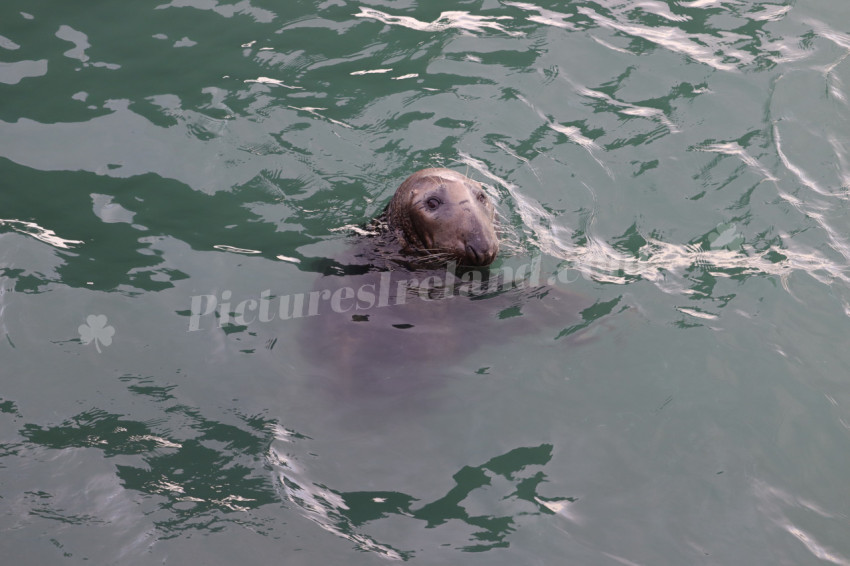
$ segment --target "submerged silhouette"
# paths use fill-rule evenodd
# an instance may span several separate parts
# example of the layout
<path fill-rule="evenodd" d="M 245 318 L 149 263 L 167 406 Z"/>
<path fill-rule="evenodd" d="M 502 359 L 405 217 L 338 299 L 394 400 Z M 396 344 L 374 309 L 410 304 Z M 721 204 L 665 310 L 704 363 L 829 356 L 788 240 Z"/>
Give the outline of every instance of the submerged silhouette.
<path fill-rule="evenodd" d="M 533 262 L 515 271 L 505 268 L 493 274 L 487 266 L 495 259 L 498 245 L 494 206 L 479 184 L 457 173 L 439 168 L 416 172 L 401 185 L 385 211 L 359 236 L 344 256 L 319 279 L 309 298 L 299 349 L 309 358 L 314 378 L 333 380 L 334 390 L 346 396 L 353 392 L 368 395 L 397 395 L 433 387 L 448 375 L 450 368 L 483 345 L 502 343 L 514 337 L 557 325 L 563 334 L 586 324 L 579 312 L 591 302 L 559 289 L 539 284 L 539 262 Z"/>

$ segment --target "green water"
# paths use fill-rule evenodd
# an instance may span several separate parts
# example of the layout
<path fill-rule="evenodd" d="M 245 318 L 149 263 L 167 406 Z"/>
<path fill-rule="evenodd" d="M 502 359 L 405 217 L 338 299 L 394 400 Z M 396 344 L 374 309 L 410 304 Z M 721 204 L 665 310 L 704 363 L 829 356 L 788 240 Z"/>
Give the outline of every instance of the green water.
<path fill-rule="evenodd" d="M 0 553 L 8 564 L 378 564 L 395 558 L 423 564 L 850 564 L 850 319 L 850 246 L 848 239 L 850 33 L 845 0 L 514 2 L 275 2 L 267 0 L 79 3 L 4 1 L 0 10 Z M 267 291 L 276 297 L 304 295 L 351 244 L 350 229 L 378 214 L 403 178 L 428 165 L 450 167 L 486 184 L 498 207 L 506 240 L 494 271 L 540 262 L 543 286 L 454 305 L 481 332 L 461 356 L 439 356 L 410 370 L 434 377 L 433 383 L 376 396 L 323 371 L 304 353 L 308 319 L 234 319 Z M 230 304 L 193 321 L 193 299 Z M 562 309 L 535 309 L 562 296 Z"/>

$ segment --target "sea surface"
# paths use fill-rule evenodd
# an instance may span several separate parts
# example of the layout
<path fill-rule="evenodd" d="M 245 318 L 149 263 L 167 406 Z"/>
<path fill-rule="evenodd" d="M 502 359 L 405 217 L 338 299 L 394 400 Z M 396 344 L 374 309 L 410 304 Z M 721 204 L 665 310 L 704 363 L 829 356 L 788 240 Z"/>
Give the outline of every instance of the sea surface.
<path fill-rule="evenodd" d="M 425 565 L 850 565 L 850 13 L 847 0 L 345 1 L 202 0 L 83 2 L 4 0 L 0 5 L 0 558 L 4 564 L 374 565 L 400 560 Z M 307 308 L 323 275 L 347 282 L 339 264 L 406 176 L 423 167 L 448 167 L 483 183 L 497 205 L 503 250 L 489 271 L 504 285 L 483 294 L 433 300 L 425 357 L 404 361 L 370 333 L 317 346 L 325 335 Z M 346 354 L 369 339 L 375 370 L 367 387 L 348 371 Z"/>

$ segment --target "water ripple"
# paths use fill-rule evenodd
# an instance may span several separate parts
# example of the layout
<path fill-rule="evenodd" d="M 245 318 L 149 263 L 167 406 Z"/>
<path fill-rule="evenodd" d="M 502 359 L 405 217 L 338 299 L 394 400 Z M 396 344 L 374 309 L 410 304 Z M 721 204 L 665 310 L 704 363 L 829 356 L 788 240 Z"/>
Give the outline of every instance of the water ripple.
<path fill-rule="evenodd" d="M 759 502 L 760 511 L 772 521 L 800 541 L 808 551 L 818 559 L 842 566 L 850 566 L 850 560 L 822 542 L 811 532 L 799 526 L 789 519 L 788 514 L 793 513 L 798 509 L 802 509 L 821 519 L 842 523 L 846 522 L 846 517 L 838 516 L 823 509 L 820 505 L 758 480 L 754 483 L 753 488 L 756 497 Z"/>
<path fill-rule="evenodd" d="M 54 231 L 43 227 L 33 222 L 11 219 L 0 219 L 0 227 L 7 226 L 12 229 L 23 234 L 28 235 L 57 248 L 67 249 L 73 246 L 85 243 L 79 240 L 74 240 L 62 238 L 56 235 Z"/>
<path fill-rule="evenodd" d="M 759 251 L 745 244 L 738 249 L 724 249 L 718 237 L 718 249 L 705 249 L 699 245 L 669 243 L 646 235 L 642 236 L 644 243 L 636 256 L 619 251 L 592 232 L 592 216 L 586 231 L 587 242 L 581 246 L 573 244 L 564 231 L 557 228 L 557 221 L 551 213 L 521 193 L 518 186 L 490 172 L 484 163 L 467 155 L 462 155 L 462 161 L 481 175 L 505 189 L 516 206 L 523 223 L 532 234 L 534 244 L 542 253 L 564 260 L 587 278 L 604 283 L 625 284 L 641 279 L 668 285 L 672 277 L 696 266 L 709 271 L 718 276 L 766 275 L 777 276 L 786 288 L 789 276 L 798 271 L 806 273 L 824 284 L 830 284 L 837 280 L 850 284 L 848 267 L 830 260 L 818 251 L 794 243 L 787 235 L 781 244 Z M 726 150 L 739 154 L 730 147 Z M 725 240 L 735 239 L 724 235 Z"/>
<path fill-rule="evenodd" d="M 450 11 L 442 12 L 438 18 L 431 22 L 424 22 L 408 16 L 395 16 L 377 10 L 360 6 L 360 12 L 355 17 L 365 18 L 377 20 L 388 25 L 396 25 L 419 31 L 436 32 L 444 31 L 448 29 L 459 29 L 474 33 L 480 33 L 485 30 L 490 29 L 504 33 L 511 36 L 521 36 L 521 33 L 508 31 L 498 20 L 512 20 L 510 16 L 479 16 L 463 11 Z"/>

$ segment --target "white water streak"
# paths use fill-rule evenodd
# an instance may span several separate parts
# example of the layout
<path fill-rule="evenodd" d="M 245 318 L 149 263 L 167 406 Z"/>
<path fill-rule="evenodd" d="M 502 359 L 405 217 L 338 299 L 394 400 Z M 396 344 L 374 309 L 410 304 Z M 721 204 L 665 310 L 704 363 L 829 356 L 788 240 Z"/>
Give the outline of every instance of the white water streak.
<path fill-rule="evenodd" d="M 243 81 L 246 83 L 255 83 L 266 84 L 274 86 L 279 86 L 290 89 L 303 89 L 303 87 L 286 85 L 286 84 L 279 80 L 261 76 L 256 79 L 247 79 Z"/>
<path fill-rule="evenodd" d="M 646 118 L 652 120 L 657 120 L 665 126 L 672 133 L 677 133 L 681 130 L 666 116 L 662 110 L 655 108 L 641 106 L 622 101 L 617 100 L 604 93 L 590 89 L 586 87 L 576 85 L 567 79 L 579 94 L 586 97 L 604 101 L 608 104 L 620 108 L 621 113 L 632 116 Z"/>
<path fill-rule="evenodd" d="M 849 284 L 850 279 L 844 267 L 830 260 L 815 250 L 798 250 L 786 236 L 783 247 L 773 246 L 760 252 L 749 246 L 742 246 L 741 250 L 719 249 L 704 250 L 698 246 L 670 243 L 644 236 L 646 243 L 638 252 L 636 257 L 619 251 L 593 235 L 590 227 L 586 230 L 587 242 L 584 246 L 576 246 L 560 236 L 554 217 L 541 206 L 521 194 L 517 186 L 491 173 L 483 162 L 462 153 L 460 161 L 505 189 L 515 203 L 522 222 L 531 232 L 542 253 L 564 260 L 589 279 L 605 283 L 626 284 L 638 277 L 660 285 L 669 283 L 669 277 L 698 265 L 713 269 L 734 271 L 736 275 L 770 275 L 778 277 L 786 289 L 788 276 L 801 270 L 826 285 L 838 279 Z"/>
<path fill-rule="evenodd" d="M 573 16 L 541 8 L 532 4 L 521 2 L 503 2 L 504 5 L 518 8 L 527 11 L 535 11 L 540 15 L 534 16 L 529 16 L 528 20 L 533 22 L 560 28 L 562 29 L 577 30 L 577 26 L 569 22 L 564 21 Z"/>
<path fill-rule="evenodd" d="M 646 12 L 654 14 L 664 18 L 670 21 L 679 22 L 684 22 L 692 20 L 689 16 L 676 14 L 672 13 L 668 5 L 662 2 L 650 1 L 645 0 L 645 1 L 634 2 L 633 6 L 641 9 Z"/>
<path fill-rule="evenodd" d="M 260 254 L 261 252 L 257 250 L 247 249 L 232 246 L 228 245 L 221 244 L 217 245 L 213 245 L 213 248 L 222 251 L 241 254 L 250 255 Z"/>
<path fill-rule="evenodd" d="M 601 152 L 602 148 L 591 139 L 583 135 L 580 129 L 574 126 L 565 126 L 556 122 L 548 117 L 541 111 L 534 106 L 530 101 L 521 95 L 517 95 L 518 99 L 532 109 L 547 126 L 551 129 L 566 136 L 569 140 L 585 149 L 588 153 L 603 169 L 610 178 L 614 180 L 614 175 L 610 168 L 596 155 L 596 152 Z"/>
<path fill-rule="evenodd" d="M 834 521 L 836 526 L 843 525 L 846 521 L 846 517 L 838 516 L 825 510 L 818 505 L 812 502 L 769 485 L 763 481 L 757 480 L 754 484 L 753 489 L 758 501 L 758 511 L 776 525 L 791 534 L 804 545 L 809 552 L 820 560 L 843 566 L 850 566 L 850 560 L 831 549 L 819 541 L 811 534 L 798 527 L 791 522 L 783 508 L 798 509 L 804 509 L 828 520 Z"/>
<path fill-rule="evenodd" d="M 850 245 L 842 235 L 828 224 L 823 212 L 833 208 L 826 202 L 806 202 L 780 189 L 778 184 L 780 180 L 772 174 L 743 148 L 735 142 L 727 142 L 696 147 L 697 151 L 713 152 L 736 157 L 749 167 L 761 174 L 766 181 L 776 184 L 778 195 L 805 216 L 814 220 L 827 235 L 830 247 L 850 262 Z M 845 185 L 840 193 L 834 194 L 822 188 L 801 168 L 793 164 L 782 150 L 781 138 L 777 124 L 773 124 L 774 138 L 776 150 L 784 166 L 804 186 L 824 197 L 831 197 L 847 200 L 847 184 L 850 180 L 846 174 L 843 175 Z M 819 266 L 816 271 L 826 270 L 829 276 L 824 282 L 832 278 L 844 279 L 845 269 L 834 264 L 830 269 L 826 267 L 830 262 L 818 254 L 807 253 L 808 256 L 817 255 Z M 787 250 L 776 250 L 780 254 L 787 255 Z M 817 274 L 812 271 L 811 275 L 817 279 L 821 280 Z M 803 262 L 814 265 L 809 258 Z"/>
<path fill-rule="evenodd" d="M 294 110 L 303 111 L 314 115 L 335 124 L 342 126 L 346 128 L 352 129 L 352 126 L 340 121 L 335 120 L 322 115 L 318 112 L 326 110 L 328 108 L 312 107 L 304 107 L 286 106 L 289 108 Z"/>
<path fill-rule="evenodd" d="M 0 219 L 0 226 L 7 226 L 16 231 L 33 237 L 52 246 L 63 249 L 67 249 L 72 246 L 85 243 L 84 241 L 65 239 L 57 236 L 54 231 L 42 227 L 35 223 L 31 222 L 12 219 Z"/>
<path fill-rule="evenodd" d="M 594 20 L 598 25 L 636 37 L 644 39 L 671 51 L 682 54 L 696 61 L 709 65 L 717 70 L 736 71 L 739 65 L 723 61 L 728 57 L 734 57 L 744 65 L 751 63 L 754 59 L 752 55 L 735 49 L 724 52 L 722 56 L 717 55 L 723 44 L 731 45 L 738 41 L 745 40 L 745 36 L 728 32 L 720 32 L 716 35 L 689 33 L 675 27 L 653 27 L 637 24 L 627 24 L 604 16 L 591 9 L 584 7 L 577 7 L 578 11 Z"/>
<path fill-rule="evenodd" d="M 438 32 L 450 29 L 458 29 L 475 33 L 480 33 L 487 29 L 495 30 L 511 36 L 522 36 L 520 32 L 510 32 L 496 20 L 512 20 L 510 16 L 498 16 L 494 17 L 474 15 L 464 11 L 450 11 L 442 12 L 438 18 L 431 22 L 424 22 L 408 16 L 395 16 L 373 9 L 360 6 L 361 13 L 355 14 L 355 17 L 367 18 L 377 20 L 388 25 L 397 25 L 418 31 L 433 32 Z"/>
<path fill-rule="evenodd" d="M 522 162 L 526 165 L 538 181 L 542 181 L 537 171 L 528 159 L 521 156 L 508 147 L 504 142 L 498 141 L 494 143 L 495 145 L 509 155 Z"/>
<path fill-rule="evenodd" d="M 850 196 L 850 175 L 848 166 L 847 151 L 844 139 L 836 137 L 833 133 L 828 136 L 828 141 L 832 147 L 838 162 L 839 176 L 840 174 L 842 185 L 840 194 L 836 195 L 845 200 Z"/>
<path fill-rule="evenodd" d="M 818 35 L 832 42 L 841 48 L 845 50 L 844 54 L 830 64 L 822 67 L 822 70 L 828 86 L 831 95 L 842 102 L 846 102 L 847 97 L 842 88 L 843 84 L 839 76 L 833 72 L 836 67 L 845 61 L 850 54 L 850 36 L 834 30 L 827 25 L 817 20 L 807 20 L 806 23 L 811 26 Z"/>
<path fill-rule="evenodd" d="M 679 6 L 690 8 L 704 8 L 716 6 L 721 4 L 724 0 L 694 0 L 690 2 L 679 2 Z"/>
<path fill-rule="evenodd" d="M 359 75 L 376 74 L 382 74 L 392 72 L 393 68 L 387 68 L 383 69 L 363 70 L 351 72 L 350 75 L 355 76 Z"/>
<path fill-rule="evenodd" d="M 698 151 L 711 152 L 732 156 L 739 158 L 743 163 L 759 172 L 763 176 L 765 180 L 774 181 L 779 181 L 773 175 L 744 149 L 737 142 L 728 142 L 724 143 L 710 144 L 694 148 Z"/>
<path fill-rule="evenodd" d="M 753 19 L 759 21 L 778 21 L 785 17 L 786 14 L 792 10 L 792 6 L 788 5 L 789 6 L 773 6 L 766 9 L 763 13 L 757 14 L 752 16 Z"/>
<path fill-rule="evenodd" d="M 803 22 L 811 26 L 813 30 L 820 36 L 836 44 L 838 46 L 850 50 L 850 35 L 834 30 L 828 25 L 818 20 L 812 19 L 808 19 Z"/>
<path fill-rule="evenodd" d="M 632 53 L 625 49 L 617 47 L 595 36 L 591 35 L 590 37 L 596 42 L 606 48 L 623 54 L 632 55 Z"/>
<path fill-rule="evenodd" d="M 697 318 L 711 320 L 720 318 L 715 314 L 708 313 L 697 309 L 682 307 L 674 307 L 679 311 L 690 316 Z"/>
<path fill-rule="evenodd" d="M 284 444 L 291 443 L 291 434 L 282 427 L 276 424 L 273 428 L 275 441 L 269 450 L 268 458 L 270 465 L 274 468 L 279 477 L 278 483 L 287 499 L 300 509 L 303 515 L 323 529 L 355 544 L 358 549 L 371 552 L 389 560 L 402 560 L 403 558 L 397 551 L 388 546 L 379 543 L 370 537 L 354 532 L 354 525 L 340 512 L 348 509 L 341 497 L 337 494 L 311 480 L 304 470 L 299 469 L 296 463 L 283 452 Z"/>
<path fill-rule="evenodd" d="M 791 163 L 790 161 L 782 150 L 781 137 L 776 123 L 774 123 L 773 130 L 776 150 L 784 166 L 805 186 L 809 188 L 818 194 L 824 196 L 830 196 L 829 192 L 819 187 L 816 182 L 809 177 L 801 168 Z"/>

